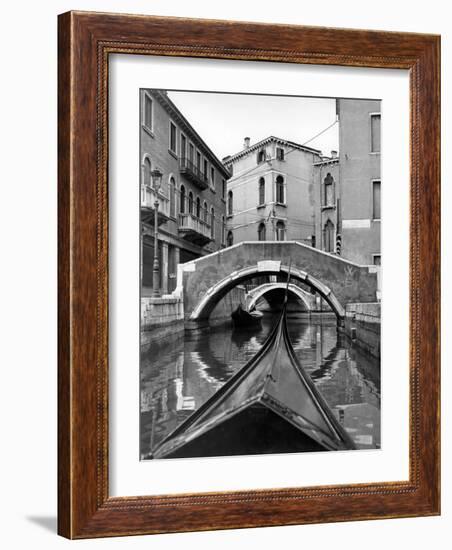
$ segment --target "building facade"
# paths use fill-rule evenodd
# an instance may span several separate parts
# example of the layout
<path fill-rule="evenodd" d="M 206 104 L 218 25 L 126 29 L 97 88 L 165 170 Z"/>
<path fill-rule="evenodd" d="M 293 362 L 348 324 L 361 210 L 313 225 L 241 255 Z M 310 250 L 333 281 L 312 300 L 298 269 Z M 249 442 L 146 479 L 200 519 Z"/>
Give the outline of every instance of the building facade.
<path fill-rule="evenodd" d="M 141 266 L 143 295 L 152 287 L 154 248 L 154 231 L 155 203 L 158 198 L 158 252 L 160 268 L 160 288 L 163 294 L 171 293 L 176 287 L 177 265 L 215 251 L 226 245 L 226 184 L 229 174 L 223 165 L 163 90 L 141 89 L 140 94 L 141 115 L 140 136 L 141 170 L 141 219 L 142 243 Z M 155 168 L 163 173 L 160 190 L 156 190 L 152 175 Z"/>
<path fill-rule="evenodd" d="M 339 232 L 341 236 L 341 256 L 362 265 L 380 265 L 381 261 L 380 223 L 381 217 L 381 129 L 381 102 L 377 100 L 365 100 L 337 99 L 337 113 L 339 120 L 339 145 L 340 187 Z"/>
<path fill-rule="evenodd" d="M 320 151 L 272 136 L 250 146 L 250 138 L 245 138 L 243 149 L 237 153 L 222 159 L 231 175 L 227 187 L 227 245 L 245 241 L 254 241 L 295 240 L 312 245 L 315 240 L 315 194 L 313 174 L 313 164 L 321 159 Z"/>

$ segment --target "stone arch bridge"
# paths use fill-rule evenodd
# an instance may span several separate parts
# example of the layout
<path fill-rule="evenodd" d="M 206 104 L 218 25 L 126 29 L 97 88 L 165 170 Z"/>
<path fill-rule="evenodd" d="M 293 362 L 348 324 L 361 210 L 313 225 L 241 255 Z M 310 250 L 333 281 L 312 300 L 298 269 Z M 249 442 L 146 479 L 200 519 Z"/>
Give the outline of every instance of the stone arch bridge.
<path fill-rule="evenodd" d="M 327 253 L 295 241 L 265 241 L 263 242 L 242 242 L 217 252 L 180 265 L 178 269 L 178 283 L 174 295 L 183 297 L 185 321 L 195 325 L 205 323 L 218 302 L 234 287 L 256 277 L 267 275 L 287 275 L 290 266 L 291 278 L 302 282 L 315 290 L 326 300 L 340 321 L 345 317 L 345 306 L 349 303 L 377 301 L 377 268 L 373 266 L 362 266 L 343 259 L 336 255 Z"/>
<path fill-rule="evenodd" d="M 276 291 L 279 291 L 277 298 L 284 294 L 286 287 L 290 296 L 291 295 L 300 301 L 303 305 L 306 311 L 312 311 L 316 306 L 315 296 L 304 290 L 292 283 L 287 286 L 287 284 L 283 282 L 275 282 L 271 283 L 266 283 L 260 285 L 248 292 L 247 297 L 246 305 L 248 309 L 252 309 L 262 296 L 265 298 Z"/>

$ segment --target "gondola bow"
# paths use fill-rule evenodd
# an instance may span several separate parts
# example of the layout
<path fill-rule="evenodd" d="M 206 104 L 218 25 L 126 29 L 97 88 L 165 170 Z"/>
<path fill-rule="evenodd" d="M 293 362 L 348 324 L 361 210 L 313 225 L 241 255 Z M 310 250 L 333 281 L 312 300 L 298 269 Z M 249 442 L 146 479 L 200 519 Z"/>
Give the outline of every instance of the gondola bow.
<path fill-rule="evenodd" d="M 161 442 L 152 452 L 152 458 L 206 457 L 215 456 L 355 449 L 353 441 L 338 421 L 308 375 L 301 366 L 292 347 L 287 328 L 285 305 L 278 321 L 257 354 L 196 411 Z"/>

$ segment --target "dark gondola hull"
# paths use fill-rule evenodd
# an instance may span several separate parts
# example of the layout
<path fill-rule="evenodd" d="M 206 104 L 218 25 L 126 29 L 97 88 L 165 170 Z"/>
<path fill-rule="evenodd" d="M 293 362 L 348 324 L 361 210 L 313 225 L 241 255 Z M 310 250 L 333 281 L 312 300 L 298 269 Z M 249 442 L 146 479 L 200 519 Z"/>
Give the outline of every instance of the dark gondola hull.
<path fill-rule="evenodd" d="M 183 458 L 246 455 L 286 453 L 314 451 L 323 451 L 327 450 L 285 419 L 262 404 L 250 406 L 233 417 L 219 424 L 217 428 L 206 432 L 194 439 L 187 441 L 180 447 L 175 447 L 174 451 L 167 453 L 164 458 Z"/>
<path fill-rule="evenodd" d="M 258 353 L 207 401 L 153 450 L 152 458 L 168 458 L 302 452 L 355 449 L 354 443 L 339 423 L 308 375 L 299 364 L 289 338 L 286 322 L 286 311 L 284 307 L 280 318 Z"/>

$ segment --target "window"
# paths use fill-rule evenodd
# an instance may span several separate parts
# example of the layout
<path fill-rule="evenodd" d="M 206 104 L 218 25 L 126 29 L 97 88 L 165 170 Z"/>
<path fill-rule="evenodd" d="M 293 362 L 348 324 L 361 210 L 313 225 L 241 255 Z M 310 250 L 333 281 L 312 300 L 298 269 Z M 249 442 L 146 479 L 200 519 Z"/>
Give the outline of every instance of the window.
<path fill-rule="evenodd" d="M 373 264 L 379 266 L 381 266 L 381 255 L 379 254 L 374 254 L 373 257 Z"/>
<path fill-rule="evenodd" d="M 233 214 L 233 192 L 231 191 L 228 192 L 227 210 L 227 214 L 228 216 L 232 216 Z"/>
<path fill-rule="evenodd" d="M 226 197 L 226 183 L 225 179 L 222 179 L 222 198 L 225 199 Z"/>
<path fill-rule="evenodd" d="M 276 202 L 281 204 L 285 204 L 285 191 L 284 178 L 280 175 L 278 175 L 276 179 Z"/>
<path fill-rule="evenodd" d="M 196 202 L 196 216 L 199 220 L 201 216 L 201 202 L 199 197 L 197 197 Z"/>
<path fill-rule="evenodd" d="M 261 222 L 258 227 L 258 240 L 261 241 L 265 241 L 266 239 L 266 227 L 265 223 Z"/>
<path fill-rule="evenodd" d="M 170 288 L 168 289 L 171 293 L 175 288 L 175 281 L 177 274 L 176 250 L 176 246 L 169 245 L 168 250 L 168 272 Z"/>
<path fill-rule="evenodd" d="M 381 114 L 371 114 L 370 118 L 371 128 L 371 152 L 380 152 L 381 148 L 381 144 L 380 140 L 381 136 Z"/>
<path fill-rule="evenodd" d="M 374 180 L 373 183 L 373 219 L 376 220 L 380 220 L 381 218 L 381 181 L 377 180 Z"/>
<path fill-rule="evenodd" d="M 208 211 L 207 202 L 204 201 L 203 208 L 203 220 L 207 225 L 208 221 Z"/>
<path fill-rule="evenodd" d="M 213 207 L 212 206 L 210 215 L 211 233 L 211 239 L 213 240 L 215 237 L 215 212 Z"/>
<path fill-rule="evenodd" d="M 186 139 L 185 135 L 181 133 L 181 147 L 180 156 L 185 159 L 186 157 Z"/>
<path fill-rule="evenodd" d="M 170 179 L 169 190 L 170 210 L 170 215 L 171 217 L 175 217 L 176 207 L 176 191 L 175 187 L 176 187 L 174 178 L 172 176 Z"/>
<path fill-rule="evenodd" d="M 225 245 L 225 218 L 226 217 L 222 216 L 221 237 L 221 244 Z"/>
<path fill-rule="evenodd" d="M 169 144 L 169 148 L 172 152 L 177 153 L 176 134 L 176 127 L 174 123 L 170 121 L 170 129 Z"/>
<path fill-rule="evenodd" d="M 196 165 L 199 173 L 201 173 L 201 155 L 198 151 L 196 154 Z"/>
<path fill-rule="evenodd" d="M 215 188 L 215 171 L 214 167 L 211 167 L 211 184 L 212 188 Z"/>
<path fill-rule="evenodd" d="M 204 160 L 204 174 L 206 180 L 208 177 L 208 161 L 206 160 Z"/>
<path fill-rule="evenodd" d="M 278 241 L 284 241 L 285 239 L 285 225 L 283 221 L 278 221 L 276 225 L 276 237 Z"/>
<path fill-rule="evenodd" d="M 143 165 L 143 184 L 148 187 L 152 186 L 151 167 L 151 163 L 148 157 L 147 156 L 144 160 Z"/>
<path fill-rule="evenodd" d="M 181 185 L 180 190 L 180 212 L 181 214 L 185 214 L 186 210 L 186 191 L 184 185 Z"/>
<path fill-rule="evenodd" d="M 193 194 L 190 190 L 188 197 L 188 210 L 189 214 L 193 215 Z"/>
<path fill-rule="evenodd" d="M 153 121 L 153 102 L 151 98 L 148 94 L 144 93 L 144 123 L 145 127 L 152 131 L 153 125 L 152 127 Z"/>
<path fill-rule="evenodd" d="M 189 146 L 189 157 L 188 157 L 190 162 L 193 163 L 194 159 L 194 147 L 192 143 L 190 143 Z"/>
<path fill-rule="evenodd" d="M 327 252 L 333 252 L 334 250 L 334 224 L 330 221 L 332 220 L 328 220 L 325 225 L 324 228 L 324 250 Z"/>
<path fill-rule="evenodd" d="M 283 148 L 276 148 L 276 156 L 277 160 L 284 161 L 285 157 L 285 153 Z"/>
<path fill-rule="evenodd" d="M 259 198 L 258 204 L 260 205 L 264 205 L 265 203 L 265 180 L 262 176 L 259 180 L 258 188 Z"/>
<path fill-rule="evenodd" d="M 266 157 L 265 150 L 263 149 L 264 150 L 260 150 L 257 154 L 257 164 L 259 164 L 265 161 Z"/>
<path fill-rule="evenodd" d="M 334 180 L 330 173 L 328 173 L 324 180 L 324 188 L 323 205 L 326 206 L 334 206 Z"/>
<path fill-rule="evenodd" d="M 233 245 L 233 235 L 232 231 L 228 231 L 227 238 L 227 245 L 228 247 Z"/>

